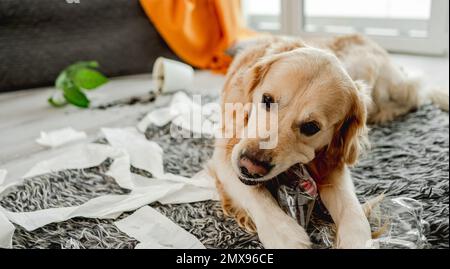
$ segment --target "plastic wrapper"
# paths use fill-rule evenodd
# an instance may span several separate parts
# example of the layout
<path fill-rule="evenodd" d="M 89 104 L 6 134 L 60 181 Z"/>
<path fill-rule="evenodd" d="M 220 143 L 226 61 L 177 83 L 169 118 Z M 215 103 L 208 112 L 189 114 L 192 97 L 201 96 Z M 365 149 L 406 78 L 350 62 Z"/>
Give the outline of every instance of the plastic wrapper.
<path fill-rule="evenodd" d="M 367 242 L 367 248 L 382 249 L 419 249 L 428 248 L 429 245 L 425 236 L 429 230 L 429 224 L 422 219 L 423 207 L 419 201 L 406 197 L 384 198 L 384 196 L 380 196 L 363 205 L 365 209 L 372 230 L 373 238 L 370 242 Z M 299 224 L 309 231 L 312 238 L 321 248 L 330 248 L 334 247 L 336 229 L 326 209 L 321 202 L 317 187 L 314 180 L 310 175 L 305 167 L 300 165 L 296 165 L 277 177 L 274 181 L 266 185 L 276 199 L 281 208 L 290 216 L 297 220 Z"/>
<path fill-rule="evenodd" d="M 371 244 L 373 248 L 388 249 L 421 249 L 429 247 L 425 234 L 429 231 L 429 223 L 428 223 L 422 219 L 423 207 L 419 201 L 410 198 L 402 197 L 385 199 L 378 204 L 372 211 L 369 217 L 372 229 L 378 236 L 372 240 Z"/>
<path fill-rule="evenodd" d="M 423 249 L 429 247 L 425 234 L 429 231 L 429 224 L 422 219 L 423 207 L 421 203 L 414 199 L 403 197 L 389 198 L 380 199 L 371 207 L 366 204 L 365 207 L 370 209 L 367 213 L 372 232 L 373 238 L 369 243 L 368 241 L 365 247 L 375 249 Z M 311 225 L 310 234 L 314 241 L 323 248 L 330 248 L 334 247 L 334 240 L 336 231 L 335 226 L 330 220 L 325 220 L 318 218 L 314 218 Z"/>
<path fill-rule="evenodd" d="M 276 178 L 275 183 L 273 183 L 268 187 L 272 194 L 277 200 L 281 208 L 290 216 L 297 220 L 300 225 L 307 228 L 313 211 L 318 194 L 318 190 L 315 182 L 304 166 L 296 165 L 288 170 L 288 171 L 280 175 Z"/>

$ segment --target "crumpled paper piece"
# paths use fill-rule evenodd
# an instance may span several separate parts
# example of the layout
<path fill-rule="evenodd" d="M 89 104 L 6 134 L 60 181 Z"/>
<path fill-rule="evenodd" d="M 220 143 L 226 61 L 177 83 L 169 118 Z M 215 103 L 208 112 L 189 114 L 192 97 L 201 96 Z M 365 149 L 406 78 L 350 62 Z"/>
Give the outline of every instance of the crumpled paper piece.
<path fill-rule="evenodd" d="M 68 169 L 81 169 L 97 166 L 110 157 L 114 160 L 106 174 L 115 179 L 118 185 L 132 191 L 127 195 L 107 195 L 94 198 L 79 206 L 45 209 L 32 212 L 10 212 L 0 207 L 0 211 L 9 221 L 2 220 L 2 225 L 9 227 L 10 221 L 25 228 L 26 230 L 31 231 L 54 222 L 61 222 L 76 217 L 114 219 L 124 212 L 135 210 L 143 206 L 158 201 L 164 204 L 173 203 L 187 203 L 208 200 L 219 200 L 212 178 L 205 172 L 200 172 L 191 180 L 180 176 L 164 173 L 162 161 L 162 151 L 157 144 L 138 136 L 138 132 L 128 129 L 104 129 L 108 140 L 117 147 L 98 144 L 86 144 L 70 148 L 62 155 L 36 164 L 25 176 L 25 178 Z M 130 167 L 131 163 L 137 167 L 142 167 L 156 177 L 151 179 L 130 173 Z M 9 238 L 10 229 L 0 229 L 0 238 Z M 147 167 L 146 159 L 156 161 Z"/>
<path fill-rule="evenodd" d="M 153 124 L 158 127 L 162 127 L 172 122 L 172 124 L 184 130 L 189 131 L 195 134 L 201 134 L 209 136 L 214 136 L 217 132 L 220 120 L 220 105 L 216 103 L 209 103 L 202 106 L 183 92 L 177 92 L 174 96 L 169 106 L 154 110 L 148 114 L 141 120 L 137 126 L 137 128 L 140 132 L 144 133 L 149 125 Z"/>
<path fill-rule="evenodd" d="M 188 113 L 191 111 L 192 104 L 192 100 L 183 92 L 177 92 L 173 97 L 169 106 L 154 110 L 147 114 L 147 116 L 139 122 L 138 127 L 138 131 L 145 132 L 147 128 L 150 124 L 154 124 L 158 127 L 162 127 L 166 125 L 181 114 Z"/>
<path fill-rule="evenodd" d="M 194 236 L 174 223 L 169 219 L 154 209 L 148 206 L 144 206 L 128 217 L 114 223 L 121 231 L 141 242 L 136 247 L 136 249 L 205 249 L 202 243 Z"/>
<path fill-rule="evenodd" d="M 35 140 L 39 144 L 43 146 L 52 147 L 52 148 L 57 147 L 76 141 L 82 140 L 87 138 L 86 132 L 77 131 L 71 127 L 61 129 L 48 132 L 41 131 L 39 138 Z"/>
<path fill-rule="evenodd" d="M 0 209 L 0 248 L 12 248 L 12 239 L 15 229 L 15 228 L 8 219 L 4 214 L 3 214 L 1 206 Z"/>
<path fill-rule="evenodd" d="M 112 147 L 125 150 L 130 156 L 132 165 L 137 168 L 151 172 L 154 177 L 160 177 L 164 174 L 163 167 L 163 150 L 157 143 L 149 141 L 141 134 L 133 128 L 120 129 L 102 128 L 102 132 Z"/>

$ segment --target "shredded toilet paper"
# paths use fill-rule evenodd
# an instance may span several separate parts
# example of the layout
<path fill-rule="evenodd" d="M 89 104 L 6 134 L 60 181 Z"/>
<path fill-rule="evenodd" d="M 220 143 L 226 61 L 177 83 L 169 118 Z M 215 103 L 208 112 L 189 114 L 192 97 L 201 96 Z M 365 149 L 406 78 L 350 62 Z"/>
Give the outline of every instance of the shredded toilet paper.
<path fill-rule="evenodd" d="M 102 196 L 92 199 L 85 203 L 79 206 L 57 208 L 53 208 L 29 212 L 10 212 L 3 209 L 3 212 L 11 222 L 21 226 L 28 231 L 32 231 L 48 224 L 55 222 L 61 222 L 76 217 L 96 218 L 105 219 L 114 219 L 124 212 L 136 210 L 136 209 L 159 200 L 160 199 L 181 189 L 183 184 L 179 184 L 171 185 L 170 189 L 166 184 L 157 184 L 151 187 L 133 192 L 127 195 L 108 195 Z"/>
<path fill-rule="evenodd" d="M 147 128 L 151 123 L 159 127 L 163 127 L 180 115 L 188 113 L 191 111 L 192 104 L 192 100 L 186 94 L 182 92 L 177 92 L 173 97 L 169 106 L 154 110 L 148 113 L 146 117 L 140 121 L 137 127 L 140 132 L 145 132 Z"/>
<path fill-rule="evenodd" d="M 12 248 L 12 239 L 15 229 L 15 228 L 4 214 L 3 209 L 0 205 L 0 248 Z"/>
<path fill-rule="evenodd" d="M 38 144 L 49 147 L 58 147 L 67 144 L 71 142 L 82 140 L 87 138 L 86 132 L 80 132 L 70 127 L 61 129 L 47 132 L 42 131 L 39 138 L 35 140 Z"/>
<path fill-rule="evenodd" d="M 141 134 L 133 128 L 115 129 L 107 128 L 103 128 L 102 132 L 112 147 L 125 150 L 130 156 L 131 165 L 137 168 L 151 172 L 154 177 L 159 177 L 164 174 L 163 167 L 163 151 L 160 146 L 156 143 L 149 141 Z"/>
<path fill-rule="evenodd" d="M 157 143 L 146 140 L 144 136 L 131 128 L 117 129 L 103 128 L 102 132 L 111 145 L 93 144 L 83 144 L 69 148 L 64 154 L 48 160 L 37 163 L 23 178 L 28 178 L 44 174 L 70 169 L 83 169 L 97 166 L 109 158 L 114 160 L 106 174 L 114 178 L 119 186 L 131 190 L 130 194 L 122 195 L 105 195 L 90 200 L 79 206 L 46 209 L 30 212 L 10 212 L 0 207 L 0 247 L 11 247 L 14 228 L 11 222 L 21 226 L 27 230 L 31 231 L 54 222 L 61 222 L 76 217 L 115 219 L 124 212 L 132 211 L 157 201 L 164 204 L 188 203 L 209 200 L 218 200 L 218 195 L 215 189 L 213 178 L 205 171 L 200 172 L 191 179 L 163 172 L 163 152 Z M 130 172 L 131 165 L 150 172 L 154 178 L 147 178 Z M 155 223 L 159 222 L 167 224 L 167 220 L 153 219 Z M 146 247 L 157 246 L 146 244 L 139 247 Z M 163 246 L 170 246 L 169 242 L 165 241 Z"/>
<path fill-rule="evenodd" d="M 15 228 L 4 214 L 3 209 L 0 205 L 0 248 L 11 248 L 12 246 L 12 239 L 15 229 Z M 7 172 L 7 170 L 1 169 L 0 170 L 0 194 L 5 190 L 11 186 L 13 185 L 11 184 L 4 184 L 6 178 Z"/>
<path fill-rule="evenodd" d="M 12 239 L 14 234 L 15 228 L 13 224 L 12 224 L 4 213 L 4 210 L 2 206 L 0 206 L 0 249 L 3 248 L 12 248 Z M 16 182 L 8 184 L 5 184 L 6 174 L 7 176 L 7 170 L 3 169 L 0 169 L 0 193 L 1 195 L 4 191 L 12 186 L 17 184 Z"/>
<path fill-rule="evenodd" d="M 169 106 L 151 112 L 138 123 L 137 128 L 140 132 L 145 132 L 148 126 L 152 124 L 159 127 L 165 126 L 170 123 L 184 130 L 189 131 L 195 134 L 200 134 L 210 136 L 214 136 L 217 132 L 220 116 L 220 106 L 216 103 L 209 103 L 202 106 L 201 104 L 197 103 L 191 98 L 183 92 L 177 92 L 174 96 Z"/>
<path fill-rule="evenodd" d="M 205 249 L 204 245 L 194 236 L 174 223 L 169 219 L 154 209 L 148 206 L 144 206 L 128 217 L 114 223 L 121 231 L 141 242 L 135 247 L 139 249 Z"/>

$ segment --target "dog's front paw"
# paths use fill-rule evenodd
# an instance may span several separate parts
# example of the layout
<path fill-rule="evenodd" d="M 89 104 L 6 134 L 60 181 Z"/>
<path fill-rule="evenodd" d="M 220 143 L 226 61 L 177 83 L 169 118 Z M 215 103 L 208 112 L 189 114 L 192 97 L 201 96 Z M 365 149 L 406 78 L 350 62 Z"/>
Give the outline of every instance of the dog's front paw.
<path fill-rule="evenodd" d="M 361 237 L 354 237 L 352 238 L 341 236 L 338 239 L 336 248 L 341 249 L 367 249 L 371 248 L 371 238 Z"/>
<path fill-rule="evenodd" d="M 361 223 L 360 227 L 356 227 L 356 225 L 352 226 L 341 227 L 338 231 L 337 236 L 336 247 L 342 249 L 364 249 L 371 248 L 371 234 L 370 227 L 368 223 Z"/>
<path fill-rule="evenodd" d="M 304 228 L 299 225 L 295 220 L 287 216 L 282 219 L 280 219 L 277 221 L 272 220 L 258 227 L 258 235 L 261 241 L 266 249 L 307 249 L 311 247 L 311 243 L 309 238 Z"/>

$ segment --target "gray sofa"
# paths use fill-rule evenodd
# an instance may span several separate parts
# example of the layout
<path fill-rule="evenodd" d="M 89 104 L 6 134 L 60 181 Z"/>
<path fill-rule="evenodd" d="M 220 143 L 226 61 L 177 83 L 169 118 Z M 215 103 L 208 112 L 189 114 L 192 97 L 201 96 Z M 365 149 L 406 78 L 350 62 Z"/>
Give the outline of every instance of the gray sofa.
<path fill-rule="evenodd" d="M 177 59 L 157 32 L 142 9 L 138 0 L 80 0 L 78 4 L 71 0 L 0 0 L 0 92 L 53 85 L 54 80 L 61 69 L 74 62 L 81 60 L 95 60 L 100 63 L 102 72 L 111 77 L 116 76 L 150 72 L 154 61 L 159 56 L 163 56 Z"/>

